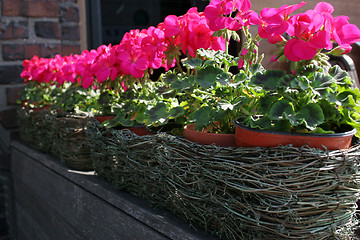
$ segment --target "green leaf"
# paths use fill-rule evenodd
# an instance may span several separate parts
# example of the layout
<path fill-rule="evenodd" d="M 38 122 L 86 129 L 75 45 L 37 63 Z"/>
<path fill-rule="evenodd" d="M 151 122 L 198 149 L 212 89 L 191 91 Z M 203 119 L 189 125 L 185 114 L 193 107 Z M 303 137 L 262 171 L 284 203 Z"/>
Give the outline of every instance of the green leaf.
<path fill-rule="evenodd" d="M 138 109 L 138 110 L 135 114 L 134 120 L 138 123 L 144 123 L 146 119 L 146 117 L 145 113 L 147 109 L 147 106 L 144 104 L 139 104 Z"/>
<path fill-rule="evenodd" d="M 335 82 L 335 79 L 332 77 L 326 74 L 320 72 L 316 72 L 312 75 L 314 76 L 310 79 L 312 88 L 316 91 L 326 90 L 328 88 Z"/>
<path fill-rule="evenodd" d="M 314 103 L 310 103 L 306 105 L 296 113 L 296 117 L 299 121 L 304 120 L 305 123 L 308 128 L 312 130 L 316 128 L 316 127 L 324 122 L 324 116 L 323 112 L 321 108 L 318 104 Z"/>
<path fill-rule="evenodd" d="M 219 101 L 218 104 L 220 107 L 220 109 L 225 110 L 229 110 L 227 109 L 232 110 L 234 109 L 234 105 L 232 104 L 228 101 L 224 99 L 223 99 Z"/>
<path fill-rule="evenodd" d="M 344 84 L 352 84 L 352 82 L 349 77 L 349 74 L 345 71 L 339 66 L 338 65 L 334 65 L 334 66 L 330 68 L 328 72 L 330 76 L 332 76 L 339 84 L 343 83 Z"/>
<path fill-rule="evenodd" d="M 250 73 L 253 75 L 255 75 L 255 74 L 264 72 L 265 70 L 261 64 L 257 63 L 256 64 L 252 64 L 249 68 Z"/>
<path fill-rule="evenodd" d="M 284 71 L 280 70 L 269 70 L 264 73 L 258 73 L 254 75 L 251 79 L 251 84 L 255 86 L 259 85 L 263 86 L 265 90 L 274 90 L 282 86 L 284 81 L 284 77 L 287 75 Z"/>
<path fill-rule="evenodd" d="M 166 104 L 161 102 L 160 102 L 150 109 L 146 111 L 146 113 L 149 117 L 149 120 L 152 122 L 157 122 L 164 123 L 169 118 L 170 114 L 167 110 Z"/>
<path fill-rule="evenodd" d="M 203 64 L 204 67 L 209 66 L 215 66 L 216 64 L 217 63 L 213 60 L 206 60 Z"/>
<path fill-rule="evenodd" d="M 341 104 L 343 106 L 354 106 L 359 105 L 358 99 L 360 99 L 360 94 L 358 89 L 354 90 L 348 89 L 350 90 L 344 91 L 342 91 L 339 95 L 338 93 L 337 99 Z"/>
<path fill-rule="evenodd" d="M 252 119 L 254 118 L 249 119 L 249 123 L 251 128 L 253 128 L 268 129 L 266 130 L 272 129 L 272 123 L 270 118 L 266 116 L 263 117 L 259 118 L 255 120 L 256 119 Z"/>
<path fill-rule="evenodd" d="M 200 67 L 202 63 L 202 60 L 198 58 L 191 58 L 191 59 L 184 61 L 183 64 L 184 66 L 189 68 L 191 69 L 195 69 Z"/>
<path fill-rule="evenodd" d="M 187 89 L 193 87 L 195 78 L 193 77 L 195 76 L 190 76 L 183 79 L 177 79 L 171 83 L 171 88 L 174 89 L 181 91 L 185 89 Z"/>
<path fill-rule="evenodd" d="M 310 87 L 310 83 L 308 79 L 304 76 L 299 76 L 295 78 L 290 82 L 291 89 L 292 88 L 296 88 L 294 89 L 298 88 L 304 91 L 308 89 Z"/>
<path fill-rule="evenodd" d="M 332 104 L 324 99 L 321 99 L 318 103 L 319 105 L 322 109 L 324 116 L 324 122 L 336 122 L 341 121 L 342 117 L 342 115 L 339 110 L 337 106 L 334 104 Z"/>
<path fill-rule="evenodd" d="M 196 81 L 201 85 L 199 86 L 206 89 L 208 88 L 216 85 L 217 75 L 223 73 L 223 72 L 221 69 L 210 66 L 205 67 L 207 68 L 203 68 L 198 71 L 198 76 L 197 74 Z"/>
<path fill-rule="evenodd" d="M 206 49 L 200 48 L 202 49 L 198 49 L 197 51 L 199 55 L 199 56 L 204 57 L 211 60 L 214 59 L 215 59 L 215 57 L 216 51 L 208 49 Z"/>
<path fill-rule="evenodd" d="M 335 133 L 334 131 L 330 130 L 325 130 L 320 127 L 315 128 L 314 130 L 310 131 L 310 133 L 319 134 L 331 134 Z"/>
<path fill-rule="evenodd" d="M 293 105 L 290 101 L 283 99 L 279 101 L 274 103 L 271 107 L 269 112 L 269 116 L 271 120 L 280 120 L 284 118 L 285 117 L 283 117 L 285 113 L 289 115 L 294 113 L 294 109 Z"/>
<path fill-rule="evenodd" d="M 176 74 L 172 73 L 171 74 L 167 74 L 163 76 L 163 81 L 168 84 L 170 84 L 175 81 L 178 80 L 178 76 Z"/>
<path fill-rule="evenodd" d="M 267 96 L 261 97 L 258 101 L 258 109 L 257 107 L 258 114 L 263 115 L 267 115 L 270 110 L 270 109 L 274 102 L 278 101 L 279 97 L 278 96 L 274 96 L 266 95 Z"/>
<path fill-rule="evenodd" d="M 217 83 L 218 82 L 222 85 L 226 85 L 231 83 L 231 78 L 230 74 L 224 72 L 219 74 L 218 74 L 216 78 Z"/>
<path fill-rule="evenodd" d="M 172 108 L 169 112 L 171 117 L 175 118 L 179 116 L 181 116 L 185 114 L 185 111 L 183 107 L 177 106 L 179 107 L 176 107 Z"/>
<path fill-rule="evenodd" d="M 103 124 L 104 127 L 110 128 L 118 126 L 124 126 L 126 127 L 133 126 L 134 123 L 128 118 L 126 113 L 124 112 L 119 112 L 114 119 L 106 121 Z"/>
<path fill-rule="evenodd" d="M 191 114 L 190 113 L 189 119 L 195 122 L 196 122 L 195 130 L 201 131 L 203 127 L 213 122 L 213 119 L 211 115 L 212 111 L 212 107 L 208 106 L 204 106 L 199 109 Z"/>
<path fill-rule="evenodd" d="M 302 124 L 303 124 L 304 121 L 301 117 L 300 119 L 296 116 L 295 112 L 294 114 L 290 114 L 284 113 L 284 118 L 288 120 L 292 126 L 298 126 Z"/>
<path fill-rule="evenodd" d="M 234 78 L 234 83 L 243 82 L 247 79 L 248 79 L 248 77 L 245 73 L 241 72 L 241 73 L 236 74 Z"/>
<path fill-rule="evenodd" d="M 290 132 L 292 126 L 291 125 L 288 119 L 282 119 L 284 120 L 275 121 L 272 130 L 282 132 Z"/>
<path fill-rule="evenodd" d="M 360 116 L 359 112 L 354 112 L 348 109 L 344 109 L 344 111 L 343 113 L 347 124 L 357 129 L 357 133 L 354 135 L 359 138 L 360 138 L 360 121 L 359 123 Z"/>

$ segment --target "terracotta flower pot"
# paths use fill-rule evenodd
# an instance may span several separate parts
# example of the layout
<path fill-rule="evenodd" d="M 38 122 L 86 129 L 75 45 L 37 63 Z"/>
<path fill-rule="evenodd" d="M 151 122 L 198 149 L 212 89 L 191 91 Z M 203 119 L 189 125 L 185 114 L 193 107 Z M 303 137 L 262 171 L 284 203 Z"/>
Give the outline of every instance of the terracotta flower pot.
<path fill-rule="evenodd" d="M 105 121 L 114 119 L 115 117 L 115 115 L 98 115 L 94 117 L 101 123 L 105 122 Z"/>
<path fill-rule="evenodd" d="M 236 127 L 235 138 L 236 142 L 236 146 L 241 147 L 276 147 L 280 145 L 292 145 L 295 147 L 300 147 L 306 145 L 310 147 L 330 150 L 345 149 L 349 148 L 351 144 L 352 138 L 356 132 L 356 128 L 351 130 L 343 133 L 327 134 L 318 134 L 296 133 L 288 133 L 264 130 L 260 129 L 254 129 L 241 125 L 238 121 L 234 121 Z"/>
<path fill-rule="evenodd" d="M 210 133 L 205 131 L 199 132 L 194 129 L 195 125 L 196 124 L 189 124 L 191 125 L 186 125 L 184 128 L 184 132 L 185 138 L 193 142 L 195 142 L 204 145 L 209 145 L 214 144 L 218 146 L 227 147 L 234 147 L 236 146 L 235 141 L 235 134 L 226 134 Z"/>
<path fill-rule="evenodd" d="M 122 128 L 124 129 L 128 129 L 134 133 L 140 136 L 148 135 L 152 135 L 151 134 L 147 129 L 145 125 L 137 125 L 139 126 L 127 127 Z"/>

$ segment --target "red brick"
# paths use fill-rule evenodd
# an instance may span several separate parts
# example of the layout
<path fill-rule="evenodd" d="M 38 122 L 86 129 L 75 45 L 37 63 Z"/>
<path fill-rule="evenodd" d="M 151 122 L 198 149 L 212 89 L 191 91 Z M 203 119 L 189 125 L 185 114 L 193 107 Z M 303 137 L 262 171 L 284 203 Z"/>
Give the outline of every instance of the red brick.
<path fill-rule="evenodd" d="M 60 54 L 61 52 L 61 46 L 58 44 L 26 44 L 25 46 L 24 44 L 25 59 L 29 59 L 36 55 L 40 57 L 48 58 L 53 57 L 57 54 Z"/>
<path fill-rule="evenodd" d="M 39 1 L 34 0 L 30 0 L 28 1 L 27 2 L 27 16 L 30 17 L 58 17 L 59 15 L 58 1 L 56 0 L 37 0 Z"/>
<path fill-rule="evenodd" d="M 49 58 L 53 57 L 57 54 L 60 54 L 61 50 L 61 48 L 59 44 L 44 44 L 40 46 L 40 56 L 45 58 Z"/>
<path fill-rule="evenodd" d="M 62 23 L 69 22 L 76 22 L 78 23 L 80 18 L 79 14 L 79 10 L 78 7 L 72 6 L 68 6 L 66 7 L 60 7 L 60 22 L 64 22 Z"/>
<path fill-rule="evenodd" d="M 18 100 L 22 99 L 21 98 L 21 94 L 24 88 L 22 87 L 10 87 L 6 89 L 7 99 L 7 104 L 10 105 L 18 105 Z"/>
<path fill-rule="evenodd" d="M 0 22 L 0 39 L 8 40 L 13 39 L 24 39 L 28 38 L 28 23 L 25 21 L 21 21 L 15 22 L 17 21 L 13 21 L 7 22 L 4 21 Z"/>
<path fill-rule="evenodd" d="M 25 0 L 27 1 L 21 0 L 2 0 L 2 16 L 12 16 L 35 17 L 59 17 L 58 0 Z"/>
<path fill-rule="evenodd" d="M 2 48 L 3 54 L 3 60 L 7 61 L 24 60 L 25 55 L 24 52 L 24 45 L 20 44 L 3 44 Z"/>
<path fill-rule="evenodd" d="M 35 22 L 35 34 L 39 37 L 53 39 L 60 39 L 61 35 L 61 30 L 58 22 L 42 21 L 38 21 L 40 22 Z"/>
<path fill-rule="evenodd" d="M 40 54 L 40 48 L 39 44 L 26 44 L 24 45 L 25 59 L 29 59 L 33 57 L 35 55 L 39 56 Z"/>
<path fill-rule="evenodd" d="M 67 56 L 73 54 L 80 54 L 81 50 L 80 49 L 80 45 L 62 45 L 61 48 L 61 55 L 63 56 Z"/>
<path fill-rule="evenodd" d="M 25 16 L 26 10 L 26 8 L 24 2 L 20 0 L 2 0 L 2 15 L 5 16 Z"/>
<path fill-rule="evenodd" d="M 61 35 L 62 35 L 61 38 L 63 40 L 67 40 L 76 41 L 80 40 L 80 29 L 78 25 L 74 26 L 62 26 Z"/>

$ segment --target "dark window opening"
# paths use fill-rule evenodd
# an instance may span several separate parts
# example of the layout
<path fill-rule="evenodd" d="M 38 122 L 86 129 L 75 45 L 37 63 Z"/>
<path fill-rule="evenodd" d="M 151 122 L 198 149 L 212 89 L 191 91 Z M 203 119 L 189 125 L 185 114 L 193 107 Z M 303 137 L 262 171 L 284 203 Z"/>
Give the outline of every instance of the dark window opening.
<path fill-rule="evenodd" d="M 88 43 L 89 49 L 93 49 L 103 44 L 118 44 L 125 33 L 133 29 L 144 29 L 150 26 L 156 26 L 163 21 L 166 16 L 171 15 L 175 15 L 179 16 L 184 14 L 192 7 L 198 7 L 198 11 L 203 11 L 209 1 L 199 0 L 86 0 L 87 12 L 87 17 Z"/>

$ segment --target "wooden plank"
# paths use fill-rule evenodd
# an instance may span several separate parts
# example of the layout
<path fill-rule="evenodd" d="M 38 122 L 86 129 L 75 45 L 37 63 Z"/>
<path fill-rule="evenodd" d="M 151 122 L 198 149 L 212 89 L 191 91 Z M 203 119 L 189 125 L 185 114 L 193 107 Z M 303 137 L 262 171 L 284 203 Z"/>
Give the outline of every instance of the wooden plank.
<path fill-rule="evenodd" d="M 27 211 L 23 209 L 21 205 L 15 205 L 16 209 L 16 215 L 18 216 L 17 221 L 18 228 L 17 235 L 17 239 L 20 240 L 34 240 L 32 239 L 41 240 L 47 240 L 51 239 L 43 230 L 41 226 L 35 221 L 33 217 L 29 215 Z"/>
<path fill-rule="evenodd" d="M 168 238 L 134 218 L 94 195 L 70 181 L 38 163 L 28 158 L 23 157 L 15 151 L 13 155 L 12 168 L 14 176 L 26 184 L 27 189 L 42 198 L 44 202 L 47 201 L 48 205 L 53 207 L 55 212 L 60 215 L 85 235 L 87 239 L 164 239 Z"/>
<path fill-rule="evenodd" d="M 32 236 L 38 234 L 47 236 L 42 239 L 49 239 L 66 240 L 70 239 L 75 240 L 86 240 L 87 238 L 65 219 L 55 211 L 51 205 L 40 196 L 39 196 L 29 189 L 26 183 L 23 183 L 19 178 L 13 177 L 14 185 L 14 193 L 16 197 L 17 220 L 20 232 L 26 233 L 26 239 L 39 239 L 38 237 L 34 238 Z M 23 239 L 23 237 L 19 237 L 19 239 Z"/>
<path fill-rule="evenodd" d="M 92 172 L 80 172 L 72 171 L 66 168 L 60 163 L 47 155 L 42 154 L 27 147 L 17 142 L 13 142 L 13 168 L 15 168 L 16 159 L 26 158 L 25 162 L 35 161 L 71 182 L 76 183 L 80 188 L 84 189 L 95 196 L 114 207 L 114 211 L 121 211 L 161 233 L 171 239 L 186 240 L 205 240 L 217 239 L 201 231 L 197 231 L 191 227 L 184 221 L 174 216 L 167 211 L 161 210 L 155 210 L 149 207 L 147 203 L 125 192 L 117 191 L 109 184 L 95 177 Z M 23 166 L 17 166 L 16 169 L 23 169 Z M 57 199 L 59 196 L 55 195 Z"/>

